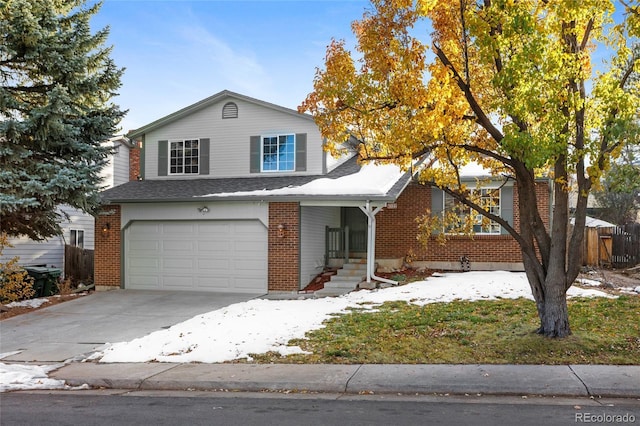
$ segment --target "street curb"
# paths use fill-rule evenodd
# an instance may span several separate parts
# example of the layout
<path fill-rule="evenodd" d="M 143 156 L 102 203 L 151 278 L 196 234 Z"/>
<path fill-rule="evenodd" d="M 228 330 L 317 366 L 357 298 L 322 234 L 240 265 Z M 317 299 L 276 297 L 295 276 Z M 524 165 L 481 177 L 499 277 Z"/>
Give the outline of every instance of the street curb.
<path fill-rule="evenodd" d="M 572 396 L 585 397 L 589 395 L 586 388 L 567 366 L 547 366 L 543 367 L 528 365 L 395 365 L 367 365 L 363 366 L 350 383 L 348 391 L 355 392 L 371 391 L 375 393 L 408 393 L 431 394 L 436 393 L 465 394 Z"/>
<path fill-rule="evenodd" d="M 96 388 L 143 390 L 188 390 L 211 391 L 221 390 L 254 392 L 275 391 L 360 394 L 430 394 L 516 396 L 537 395 L 543 396 L 640 398 L 640 366 L 561 365 L 409 365 L 355 364 L 351 365 L 333 364 L 179 364 L 157 363 L 105 363 L 79 362 L 66 365 L 50 374 L 51 378 L 62 380 L 74 387 L 85 385 Z"/>

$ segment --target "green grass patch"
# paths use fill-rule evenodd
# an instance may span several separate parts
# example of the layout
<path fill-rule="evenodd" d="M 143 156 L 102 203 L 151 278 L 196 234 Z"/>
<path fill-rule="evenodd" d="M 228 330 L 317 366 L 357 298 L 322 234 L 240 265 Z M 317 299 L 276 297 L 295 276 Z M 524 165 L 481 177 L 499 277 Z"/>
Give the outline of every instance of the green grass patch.
<path fill-rule="evenodd" d="M 622 296 L 616 299 L 598 298 L 570 299 L 569 304 L 569 316 L 573 335 L 564 339 L 549 339 L 534 333 L 539 323 L 533 302 L 526 299 L 440 303 L 418 306 L 402 302 L 386 302 L 374 312 L 358 309 L 325 321 L 327 327 L 307 333 L 307 339 L 290 341 L 291 345 L 298 345 L 313 354 L 281 357 L 275 354 L 255 355 L 256 362 L 315 363 L 385 363 L 416 364 L 420 363 L 487 364 L 640 364 L 640 296 Z"/>

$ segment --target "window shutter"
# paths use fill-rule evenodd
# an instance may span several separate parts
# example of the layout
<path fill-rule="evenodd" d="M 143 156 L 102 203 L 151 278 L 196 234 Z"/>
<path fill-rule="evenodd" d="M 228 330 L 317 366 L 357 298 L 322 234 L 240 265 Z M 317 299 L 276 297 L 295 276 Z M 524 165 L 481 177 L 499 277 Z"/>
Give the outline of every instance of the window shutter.
<path fill-rule="evenodd" d="M 307 133 L 295 134 L 296 142 L 296 160 L 295 171 L 306 171 L 307 167 Z"/>
<path fill-rule="evenodd" d="M 500 197 L 501 217 L 505 220 L 513 227 L 514 201 L 514 195 L 513 186 L 504 186 L 501 190 Z M 508 232 L 503 228 L 501 228 L 501 234 L 508 234 Z"/>
<path fill-rule="evenodd" d="M 168 176 L 168 140 L 162 140 L 158 142 L 158 167 L 157 176 Z"/>
<path fill-rule="evenodd" d="M 431 187 L 431 217 L 441 217 L 443 212 L 444 206 L 444 192 L 438 188 L 434 187 Z M 435 231 L 433 233 L 437 234 L 441 232 Z"/>
<path fill-rule="evenodd" d="M 201 138 L 199 141 L 199 151 L 200 155 L 199 162 L 199 175 L 208 175 L 210 172 L 210 138 Z"/>
<path fill-rule="evenodd" d="M 260 156 L 261 152 L 260 145 L 260 136 L 250 136 L 250 173 L 260 173 L 261 168 L 260 165 Z"/>

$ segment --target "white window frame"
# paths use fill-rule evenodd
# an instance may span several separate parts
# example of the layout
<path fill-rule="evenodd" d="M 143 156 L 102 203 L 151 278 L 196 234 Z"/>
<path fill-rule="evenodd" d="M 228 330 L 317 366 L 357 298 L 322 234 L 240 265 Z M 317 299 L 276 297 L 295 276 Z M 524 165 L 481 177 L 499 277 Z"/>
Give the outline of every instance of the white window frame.
<path fill-rule="evenodd" d="M 260 168 L 261 172 L 270 173 L 294 172 L 296 168 L 296 134 L 291 132 L 282 132 L 284 133 L 266 134 L 260 136 Z M 278 141 L 282 137 L 292 137 L 293 139 L 292 155 L 293 157 L 292 165 L 290 169 L 281 169 L 280 164 L 280 153 L 276 153 L 276 169 L 273 170 L 265 169 L 265 154 L 264 150 L 265 144 L 265 139 L 270 138 L 274 138 Z"/>
<path fill-rule="evenodd" d="M 200 171 L 200 152 L 201 146 L 199 138 L 189 138 L 187 139 L 180 139 L 170 140 L 168 143 L 168 175 L 198 175 Z M 173 144 L 181 144 L 182 158 L 181 156 L 182 164 L 172 164 L 172 160 L 174 160 L 173 153 Z M 187 149 L 184 147 L 188 142 L 197 142 L 197 148 L 196 146 L 197 156 L 186 156 Z M 191 164 L 187 166 L 187 159 L 192 160 L 196 158 L 196 165 Z M 187 167 L 195 167 L 196 170 L 187 172 L 185 171 Z M 180 168 L 181 171 L 172 171 L 173 167 Z"/>
<path fill-rule="evenodd" d="M 69 231 L 69 245 L 76 247 L 83 248 L 84 248 L 85 234 L 85 233 L 84 229 L 70 228 Z M 81 236 L 81 238 L 77 237 Z"/>
<path fill-rule="evenodd" d="M 499 223 L 487 218 L 478 212 L 465 205 L 463 205 L 465 209 L 469 210 L 469 214 L 474 215 L 475 219 L 474 222 L 474 235 L 502 235 L 502 228 Z M 492 187 L 483 187 L 471 189 L 471 192 L 483 191 L 498 191 L 498 205 L 490 208 L 489 212 L 494 214 L 499 217 L 502 217 L 502 189 L 498 187 Z M 455 203 L 458 203 L 452 196 L 445 192 L 443 192 L 444 196 L 443 197 L 442 216 L 443 220 L 446 213 L 447 200 L 451 200 Z M 475 231 L 476 226 L 484 227 L 483 222 L 485 222 L 488 221 L 489 232 L 483 231 Z M 445 229 L 444 232 L 448 234 L 456 234 Z"/>

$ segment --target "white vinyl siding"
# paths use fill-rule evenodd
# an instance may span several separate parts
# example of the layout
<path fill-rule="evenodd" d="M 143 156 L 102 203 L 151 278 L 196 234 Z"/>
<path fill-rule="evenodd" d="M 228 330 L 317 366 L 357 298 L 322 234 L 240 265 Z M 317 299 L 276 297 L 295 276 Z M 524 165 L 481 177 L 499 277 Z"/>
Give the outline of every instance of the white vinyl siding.
<path fill-rule="evenodd" d="M 300 216 L 301 227 L 300 232 L 300 287 L 303 288 L 323 269 L 325 261 L 326 247 L 325 234 L 327 226 L 332 227 L 340 227 L 340 207 L 326 207 L 302 206 Z"/>
<path fill-rule="evenodd" d="M 259 220 L 199 220 L 197 221 L 148 221 L 134 222 L 125 231 L 125 288 L 136 289 L 205 291 L 257 293 L 267 292 L 267 230 Z"/>
<path fill-rule="evenodd" d="M 4 249 L 3 254 L 0 258 L 0 262 L 4 263 L 15 256 L 20 258 L 18 263 L 22 266 L 26 266 L 43 265 L 47 267 L 59 268 L 64 271 L 64 248 L 65 244 L 69 244 L 70 230 L 72 229 L 82 230 L 84 235 L 84 248 L 94 250 L 94 218 L 90 215 L 68 206 L 61 206 L 58 210 L 69 215 L 69 220 L 61 220 L 60 224 L 63 234 L 60 236 L 55 236 L 40 242 L 31 240 L 26 237 L 16 238 L 12 238 L 8 241 L 15 247 Z"/>
<path fill-rule="evenodd" d="M 107 163 L 101 171 L 101 175 L 103 179 L 101 183 L 105 188 L 111 188 L 125 183 L 129 181 L 129 147 L 116 141 L 114 145 L 115 149 L 115 153 L 109 157 Z"/>
<path fill-rule="evenodd" d="M 114 172 L 113 179 L 113 186 L 117 186 L 125 183 L 129 181 L 129 148 L 124 145 L 120 145 L 116 154 L 112 157 L 113 167 Z"/>
<path fill-rule="evenodd" d="M 222 108 L 229 101 L 224 99 L 219 102 L 169 124 L 153 130 L 145 135 L 145 146 L 144 167 L 146 179 L 178 179 L 198 178 L 198 176 L 158 176 L 158 141 L 192 139 L 205 137 L 210 138 L 210 178 L 250 176 L 250 136 L 255 135 L 282 134 L 307 134 L 307 166 L 305 171 L 289 172 L 293 174 L 321 174 L 323 158 L 322 139 L 314 121 L 249 102 L 233 99 L 241 113 L 236 119 L 222 119 Z"/>

